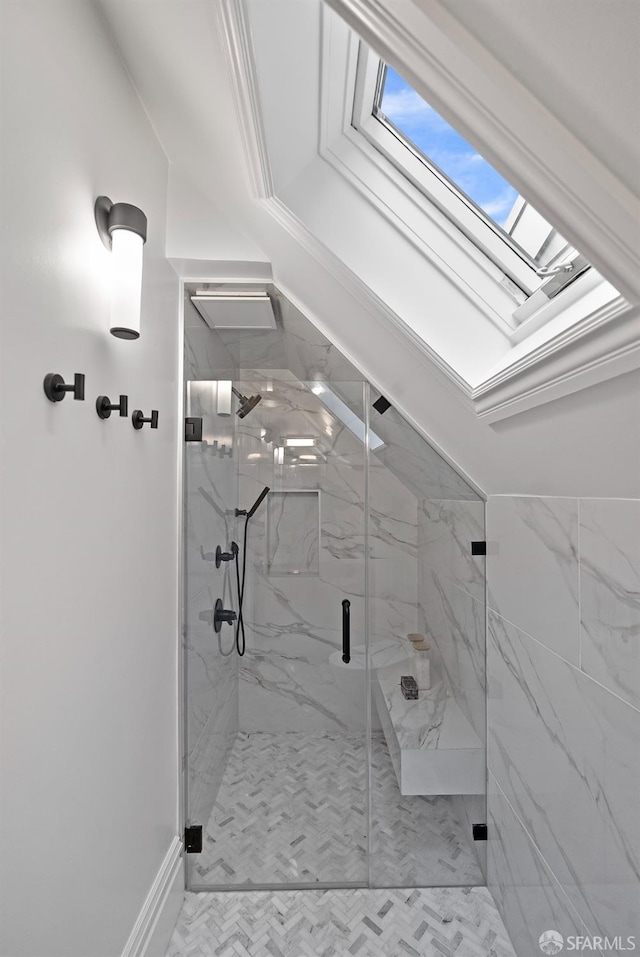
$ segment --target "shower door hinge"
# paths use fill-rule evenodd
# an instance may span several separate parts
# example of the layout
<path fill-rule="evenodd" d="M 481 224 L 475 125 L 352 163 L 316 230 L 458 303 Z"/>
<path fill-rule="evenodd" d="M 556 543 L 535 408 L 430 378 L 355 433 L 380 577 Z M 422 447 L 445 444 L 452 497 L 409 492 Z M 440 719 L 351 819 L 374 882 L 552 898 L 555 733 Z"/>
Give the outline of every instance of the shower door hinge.
<path fill-rule="evenodd" d="M 199 442 L 202 441 L 203 427 L 203 421 L 202 417 L 187 417 L 185 420 L 185 442 L 195 441 Z"/>
<path fill-rule="evenodd" d="M 488 828 L 487 824 L 473 824 L 472 829 L 473 837 L 474 841 L 487 841 L 488 837 Z"/>
<path fill-rule="evenodd" d="M 184 839 L 185 853 L 202 853 L 202 826 L 200 825 L 185 826 Z"/>
<path fill-rule="evenodd" d="M 471 555 L 487 555 L 487 545 L 486 541 L 471 541 Z"/>

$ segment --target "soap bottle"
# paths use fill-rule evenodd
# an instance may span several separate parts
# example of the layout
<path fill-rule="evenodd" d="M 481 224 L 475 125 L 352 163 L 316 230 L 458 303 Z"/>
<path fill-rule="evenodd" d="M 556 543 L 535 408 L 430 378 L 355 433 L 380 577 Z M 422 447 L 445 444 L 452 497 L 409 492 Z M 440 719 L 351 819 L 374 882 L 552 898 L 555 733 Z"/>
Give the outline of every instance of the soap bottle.
<path fill-rule="evenodd" d="M 414 653 L 414 670 L 416 681 L 419 691 L 429 690 L 431 686 L 431 673 L 429 651 L 429 645 L 424 641 L 413 643 Z"/>

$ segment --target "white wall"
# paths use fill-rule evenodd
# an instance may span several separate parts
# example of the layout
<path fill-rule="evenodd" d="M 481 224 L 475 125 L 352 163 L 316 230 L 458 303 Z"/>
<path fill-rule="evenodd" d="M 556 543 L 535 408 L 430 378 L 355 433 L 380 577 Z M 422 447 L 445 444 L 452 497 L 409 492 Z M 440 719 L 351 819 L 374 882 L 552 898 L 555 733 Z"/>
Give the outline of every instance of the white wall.
<path fill-rule="evenodd" d="M 640 139 L 640 113 L 636 108 L 640 73 L 640 63 L 637 52 L 640 41 L 640 14 L 635 0 L 616 0 L 613 11 L 610 2 L 584 2 L 580 0 L 563 0 L 560 10 L 556 0 L 512 0 L 507 4 L 500 0 L 482 0 L 474 4 L 463 0 L 441 0 L 444 6 L 502 62 L 583 142 L 636 193 L 640 184 L 637 152 Z"/>
<path fill-rule="evenodd" d="M 3 3 L 2 305 L 0 375 L 4 395 L 1 427 L 2 483 L 0 545 L 2 652 L 2 893 L 5 909 L 0 925 L 0 951 L 7 957 L 113 957 L 120 954 L 177 830 L 176 633 L 177 534 L 176 530 L 177 392 L 177 280 L 164 259 L 167 161 L 93 4 L 69 0 Z M 109 337 L 108 257 L 93 223 L 93 200 L 100 193 L 141 206 L 149 217 L 149 240 L 145 249 L 142 338 L 134 344 Z M 129 393 L 131 409 L 159 409 L 159 431 L 134 431 L 128 419 L 98 420 L 94 406 L 96 395 Z M 41 382 L 46 372 L 86 373 L 86 402 L 49 403 Z"/>

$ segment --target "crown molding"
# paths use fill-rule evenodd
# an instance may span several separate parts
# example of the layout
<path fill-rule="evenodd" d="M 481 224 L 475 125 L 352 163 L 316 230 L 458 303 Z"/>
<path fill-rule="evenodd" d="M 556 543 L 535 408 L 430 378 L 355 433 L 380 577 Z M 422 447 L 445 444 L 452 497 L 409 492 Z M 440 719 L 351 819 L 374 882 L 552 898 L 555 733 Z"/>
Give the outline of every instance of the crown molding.
<path fill-rule="evenodd" d="M 273 195 L 274 189 L 259 98 L 250 29 L 245 4 L 237 0 L 210 0 L 210 6 L 226 41 L 227 63 L 232 92 L 238 116 L 244 154 L 252 192 L 256 198 L 263 199 Z"/>
<path fill-rule="evenodd" d="M 419 5 L 411 0 L 327 0 L 328 4 L 384 58 L 397 67 L 420 93 L 459 128 L 461 132 L 480 147 L 483 154 L 546 215 L 629 300 L 640 303 L 640 201 L 603 163 L 544 106 L 436 0 L 423 0 Z"/>
<path fill-rule="evenodd" d="M 637 308 L 631 307 L 621 296 L 596 310 L 580 322 L 555 336 L 496 374 L 489 377 L 473 389 L 472 397 L 477 416 L 491 423 L 596 384 L 640 367 L 640 321 Z"/>

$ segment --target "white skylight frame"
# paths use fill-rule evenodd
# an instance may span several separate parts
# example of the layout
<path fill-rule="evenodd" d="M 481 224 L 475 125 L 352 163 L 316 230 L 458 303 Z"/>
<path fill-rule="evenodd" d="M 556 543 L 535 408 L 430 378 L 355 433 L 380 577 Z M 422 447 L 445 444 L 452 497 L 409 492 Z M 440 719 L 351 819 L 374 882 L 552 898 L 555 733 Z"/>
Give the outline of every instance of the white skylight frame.
<path fill-rule="evenodd" d="M 444 174 L 439 171 L 398 129 L 376 110 L 383 78 L 384 63 L 367 45 L 361 42 L 358 51 L 352 121 L 353 127 L 400 171 L 426 200 L 434 204 L 463 234 L 480 251 L 523 293 L 520 302 L 540 290 L 543 283 L 533 259 L 498 226 Z M 566 255 L 558 256 L 559 263 L 577 253 L 568 245 Z M 520 320 L 516 312 L 512 325 L 517 326 Z M 518 294 L 512 289 L 516 301 Z"/>

